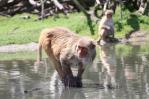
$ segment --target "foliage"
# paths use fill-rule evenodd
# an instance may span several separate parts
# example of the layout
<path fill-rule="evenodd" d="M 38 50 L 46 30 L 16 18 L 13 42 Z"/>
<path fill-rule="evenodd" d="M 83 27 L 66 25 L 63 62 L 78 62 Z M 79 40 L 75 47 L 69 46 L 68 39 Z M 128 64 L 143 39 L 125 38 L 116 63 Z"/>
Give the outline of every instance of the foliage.
<path fill-rule="evenodd" d="M 119 37 L 125 37 L 125 35 L 131 32 L 138 30 L 149 30 L 149 21 L 146 20 L 149 20 L 149 17 L 148 16 L 144 16 L 140 15 L 136 12 L 130 12 L 129 10 L 125 9 L 122 13 L 122 18 L 120 14 L 121 10 L 120 8 L 117 8 L 116 12 L 114 16 L 115 28 L 116 32 L 116 36 Z"/>

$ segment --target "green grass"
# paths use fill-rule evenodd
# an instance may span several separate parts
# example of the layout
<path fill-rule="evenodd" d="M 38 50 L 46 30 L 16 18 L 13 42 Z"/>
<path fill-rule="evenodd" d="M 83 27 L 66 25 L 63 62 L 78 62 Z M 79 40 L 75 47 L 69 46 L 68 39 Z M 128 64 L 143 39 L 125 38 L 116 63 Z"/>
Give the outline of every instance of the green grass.
<path fill-rule="evenodd" d="M 34 20 L 38 18 L 37 17 L 36 15 L 32 15 L 25 13 L 23 14 L 18 14 L 12 17 L 6 17 L 0 16 L 0 46 L 2 45 L 15 44 L 21 44 L 33 42 L 38 42 L 39 35 L 41 30 L 45 28 L 61 26 L 62 27 L 66 27 L 79 34 L 80 35 L 86 36 L 90 36 L 95 39 L 99 38 L 98 37 L 97 32 L 98 23 L 97 25 L 94 21 L 93 24 L 93 28 L 95 32 L 95 34 L 93 35 L 91 35 L 89 27 L 88 28 L 86 17 L 81 13 L 72 13 L 68 15 L 68 18 L 65 16 L 61 14 L 59 15 L 60 17 L 58 18 L 54 17 L 50 17 L 44 20 L 36 21 Z M 120 11 L 119 7 L 116 11 L 116 12 L 113 19 L 114 19 L 116 33 L 116 37 L 120 38 L 121 37 L 125 37 L 126 34 L 137 29 L 149 31 L 149 17 L 136 14 L 135 12 L 131 13 L 127 10 L 125 10 L 124 9 L 122 19 L 121 19 L 120 15 Z M 17 60 L 30 59 L 35 60 L 36 58 L 36 52 L 18 52 L 14 53 L 0 53 L 0 57 L 2 57 L 0 60 Z M 117 55 L 122 55 L 126 56 L 130 54 L 133 50 L 132 46 L 126 45 L 117 45 L 116 48 Z M 146 46 L 141 46 L 141 48 L 140 48 L 142 53 L 148 53 L 149 51 L 148 45 Z M 32 17 L 29 19 L 22 19 L 21 16 L 25 16 L 28 15 Z M 97 51 L 97 55 L 99 55 L 99 51 Z M 46 56 L 45 54 L 44 57 Z"/>
<path fill-rule="evenodd" d="M 60 18 L 50 17 L 49 18 L 42 21 L 36 21 L 34 20 L 38 18 L 35 16 L 31 15 L 31 19 L 23 19 L 19 17 L 27 14 L 19 15 L 17 15 L 13 17 L 8 18 L 4 17 L 0 17 L 0 45 L 13 44 L 19 44 L 33 42 L 37 42 L 38 40 L 39 34 L 42 29 L 52 27 L 61 26 L 66 27 L 80 34 L 81 35 L 91 35 L 89 31 L 89 28 L 86 23 L 86 19 L 84 15 L 80 13 L 73 13 L 75 14 L 70 14 L 67 19 L 64 15 L 60 15 Z"/>
<path fill-rule="evenodd" d="M 66 27 L 76 32 L 80 35 L 85 35 L 90 36 L 95 39 L 99 38 L 98 37 L 97 32 L 98 23 L 97 25 L 94 21 L 93 24 L 93 29 L 95 30 L 95 34 L 93 35 L 91 35 L 89 27 L 87 24 L 87 21 L 85 16 L 81 13 L 72 13 L 68 15 L 68 17 L 65 16 L 61 14 L 59 15 L 60 17 L 58 18 L 54 17 L 50 17 L 44 20 L 39 21 L 35 21 L 36 18 L 37 20 L 37 16 L 36 15 L 32 15 L 25 13 L 23 14 L 19 14 L 12 17 L 4 17 L 0 16 L 0 45 L 15 44 L 20 44 L 34 42 L 38 42 L 38 38 L 41 30 L 45 28 L 60 26 L 62 27 Z M 116 12 L 113 19 L 114 19 L 116 33 L 116 37 L 123 37 L 128 33 L 131 31 L 138 29 L 144 30 L 148 30 L 149 32 L 149 18 L 148 16 L 144 16 L 138 15 L 134 12 L 135 13 L 131 13 L 127 10 L 123 11 L 123 15 L 121 20 L 120 15 L 120 10 L 119 7 L 116 11 Z M 21 16 L 26 16 L 24 15 L 28 15 L 32 17 L 29 19 L 22 19 Z"/>

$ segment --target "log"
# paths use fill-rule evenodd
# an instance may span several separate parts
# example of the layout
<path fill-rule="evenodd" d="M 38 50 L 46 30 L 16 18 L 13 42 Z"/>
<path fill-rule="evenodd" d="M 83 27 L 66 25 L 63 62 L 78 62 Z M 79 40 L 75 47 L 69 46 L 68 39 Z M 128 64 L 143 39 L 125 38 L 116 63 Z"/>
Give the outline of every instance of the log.
<path fill-rule="evenodd" d="M 52 0 L 50 1 L 54 1 L 53 2 L 57 8 L 58 7 L 60 10 L 64 9 L 63 5 L 58 2 L 58 0 Z"/>
<path fill-rule="evenodd" d="M 38 6 L 38 7 L 42 5 L 34 0 L 29 0 L 29 3 L 34 6 Z"/>

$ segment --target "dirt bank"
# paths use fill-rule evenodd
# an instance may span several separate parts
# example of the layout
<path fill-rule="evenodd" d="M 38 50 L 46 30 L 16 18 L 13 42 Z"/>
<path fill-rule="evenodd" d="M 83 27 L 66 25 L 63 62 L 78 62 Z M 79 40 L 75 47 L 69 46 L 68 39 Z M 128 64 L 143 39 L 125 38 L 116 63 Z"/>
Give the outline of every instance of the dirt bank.
<path fill-rule="evenodd" d="M 15 44 L 3 46 L 0 46 L 0 52 L 11 52 L 24 51 L 33 51 L 37 50 L 38 44 L 33 42 L 32 43 L 24 44 L 18 45 L 20 44 Z"/>
<path fill-rule="evenodd" d="M 145 42 L 148 42 L 149 40 L 149 31 L 142 31 L 138 30 L 140 31 L 136 31 L 126 34 L 125 38 L 121 38 L 120 41 L 122 43 L 130 43 L 134 45 L 139 45 Z"/>

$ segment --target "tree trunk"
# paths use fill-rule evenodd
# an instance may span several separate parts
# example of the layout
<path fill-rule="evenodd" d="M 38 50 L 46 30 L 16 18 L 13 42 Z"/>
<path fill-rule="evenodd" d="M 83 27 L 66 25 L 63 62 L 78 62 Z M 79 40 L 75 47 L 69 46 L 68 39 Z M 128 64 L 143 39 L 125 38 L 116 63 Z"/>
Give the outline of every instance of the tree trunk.
<path fill-rule="evenodd" d="M 140 6 L 138 11 L 142 14 L 147 14 L 148 16 L 149 10 L 149 2 L 141 2 Z"/>
<path fill-rule="evenodd" d="M 76 5 L 85 15 L 87 19 L 87 22 L 89 26 L 91 34 L 93 35 L 94 33 L 93 27 L 92 23 L 91 16 L 84 8 L 77 0 L 73 0 L 73 1 Z"/>
<path fill-rule="evenodd" d="M 89 14 L 88 13 L 84 8 L 77 0 L 73 0 L 73 1 L 76 5 L 84 14 L 88 16 Z"/>

